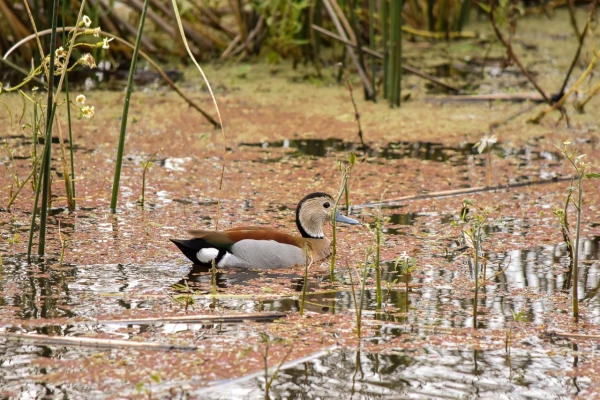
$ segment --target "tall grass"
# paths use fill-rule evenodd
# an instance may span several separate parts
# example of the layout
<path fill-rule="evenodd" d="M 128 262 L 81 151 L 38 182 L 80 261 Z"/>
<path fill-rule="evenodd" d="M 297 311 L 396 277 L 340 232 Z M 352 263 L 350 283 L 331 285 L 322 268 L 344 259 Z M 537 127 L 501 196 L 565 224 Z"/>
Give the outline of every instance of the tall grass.
<path fill-rule="evenodd" d="M 128 115 L 130 101 L 133 85 L 139 51 L 149 2 L 149 0 L 144 0 L 143 8 L 141 13 L 138 31 L 132 56 L 125 97 L 123 109 L 117 154 L 110 207 L 112 212 L 115 213 L 117 205 L 119 190 L 120 179 L 124 149 Z"/>
<path fill-rule="evenodd" d="M 55 53 L 54 48 L 56 43 L 59 0 L 53 0 L 52 10 L 51 27 L 52 31 L 50 41 L 51 45 L 51 49 L 49 53 L 50 58 L 48 67 L 49 71 L 47 75 L 48 80 L 47 111 L 44 154 L 41 162 L 42 182 L 42 199 L 40 219 L 40 227 L 38 243 L 38 255 L 43 256 L 45 252 L 46 234 L 46 227 L 50 196 L 51 172 L 50 168 L 52 145 L 51 147 L 52 137 L 52 129 L 56 108 L 56 103 L 54 100 L 55 72 Z M 34 207 L 33 218 L 37 210 Z"/>

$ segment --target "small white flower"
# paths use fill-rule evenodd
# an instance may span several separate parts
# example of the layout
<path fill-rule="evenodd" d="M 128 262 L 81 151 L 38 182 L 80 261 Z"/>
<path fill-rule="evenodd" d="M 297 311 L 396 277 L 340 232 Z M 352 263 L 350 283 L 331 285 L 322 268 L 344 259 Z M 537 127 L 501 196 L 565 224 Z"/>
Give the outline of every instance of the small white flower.
<path fill-rule="evenodd" d="M 86 15 L 84 15 L 82 19 L 82 21 L 86 27 L 90 27 L 90 26 L 92 22 L 90 18 Z"/>
<path fill-rule="evenodd" d="M 565 146 L 570 144 L 571 142 L 567 140 L 568 141 L 564 141 L 563 143 Z"/>
<path fill-rule="evenodd" d="M 489 136 L 485 135 L 478 143 L 476 143 L 478 153 L 482 153 L 487 149 L 491 149 L 493 146 L 497 141 L 497 139 L 495 135 Z"/>
<path fill-rule="evenodd" d="M 110 42 L 115 38 L 109 38 L 111 39 L 105 38 L 104 37 L 102 44 L 102 48 L 105 49 L 109 49 L 109 42 Z"/>
<path fill-rule="evenodd" d="M 89 53 L 85 53 L 79 60 L 82 65 L 85 66 L 89 67 L 91 69 L 96 68 L 96 64 L 94 59 L 92 55 Z"/>
<path fill-rule="evenodd" d="M 81 94 L 76 97 L 76 104 L 83 106 L 85 103 L 86 99 L 85 95 Z"/>
<path fill-rule="evenodd" d="M 81 110 L 83 118 L 91 119 L 94 115 L 94 107 L 92 106 L 84 106 Z"/>
<path fill-rule="evenodd" d="M 94 37 L 99 37 L 100 31 L 101 31 L 100 27 L 95 27 L 97 28 L 94 28 L 92 33 Z"/>
<path fill-rule="evenodd" d="M 56 58 L 62 58 L 66 57 L 67 53 L 62 46 L 55 50 L 55 54 Z"/>

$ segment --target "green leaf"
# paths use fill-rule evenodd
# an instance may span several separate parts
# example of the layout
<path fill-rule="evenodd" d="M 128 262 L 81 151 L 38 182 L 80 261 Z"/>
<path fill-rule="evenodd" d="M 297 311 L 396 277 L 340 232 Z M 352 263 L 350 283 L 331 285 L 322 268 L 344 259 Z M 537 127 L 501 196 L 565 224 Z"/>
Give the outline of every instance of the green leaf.
<path fill-rule="evenodd" d="M 486 4 L 480 3 L 482 2 L 477 2 L 477 5 L 485 12 L 489 14 L 490 12 L 490 6 Z"/>
<path fill-rule="evenodd" d="M 349 162 L 352 167 L 355 164 L 356 160 L 356 156 L 354 152 L 351 152 L 350 156 L 349 157 Z"/>
<path fill-rule="evenodd" d="M 600 173 L 588 173 L 584 175 L 584 177 L 589 179 L 594 178 L 600 178 Z"/>
<path fill-rule="evenodd" d="M 156 383 L 160 383 L 161 380 L 159 374 L 156 372 L 155 372 L 151 374 L 150 378 Z"/>
<path fill-rule="evenodd" d="M 291 40 L 291 43 L 297 46 L 305 45 L 309 44 L 309 40 L 303 39 L 295 39 Z"/>

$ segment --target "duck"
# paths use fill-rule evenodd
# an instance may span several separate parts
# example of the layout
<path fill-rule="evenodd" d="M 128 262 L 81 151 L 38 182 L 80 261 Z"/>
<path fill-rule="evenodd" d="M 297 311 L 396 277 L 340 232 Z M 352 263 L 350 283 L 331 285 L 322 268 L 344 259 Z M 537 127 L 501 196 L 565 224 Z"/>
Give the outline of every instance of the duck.
<path fill-rule="evenodd" d="M 311 261 L 316 262 L 331 256 L 331 241 L 324 236 L 323 228 L 326 223 L 331 221 L 332 212 L 335 201 L 329 194 L 322 192 L 316 192 L 307 195 L 299 201 L 296 211 L 296 226 L 301 236 L 291 235 L 271 228 L 254 226 L 246 227 L 236 227 L 220 231 L 202 230 L 188 230 L 191 239 L 170 239 L 188 259 L 196 265 L 207 267 L 211 267 L 214 261 L 216 267 L 225 268 L 278 269 L 289 268 L 297 264 L 306 264 L 306 248 Z M 335 218 L 337 222 L 353 225 L 361 224 L 356 220 L 345 216 L 336 210 Z"/>

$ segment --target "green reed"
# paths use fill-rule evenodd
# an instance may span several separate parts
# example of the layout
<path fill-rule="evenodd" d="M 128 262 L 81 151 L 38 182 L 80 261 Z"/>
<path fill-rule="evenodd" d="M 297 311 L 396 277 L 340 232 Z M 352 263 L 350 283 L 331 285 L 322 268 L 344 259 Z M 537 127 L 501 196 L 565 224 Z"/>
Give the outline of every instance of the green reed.
<path fill-rule="evenodd" d="M 149 0 L 144 0 L 143 8 L 141 13 L 138 31 L 132 56 L 123 109 L 117 156 L 114 176 L 111 200 L 110 209 L 115 214 L 117 205 L 122 164 L 127 126 L 127 121 L 131 96 L 136 68 L 139 51 L 144 27 Z"/>
<path fill-rule="evenodd" d="M 368 273 L 368 261 L 372 253 L 372 248 L 369 246 L 366 251 L 364 265 L 359 262 L 359 269 L 362 273 L 360 295 L 360 301 L 359 306 L 356 312 L 357 324 L 357 335 L 359 339 L 361 337 L 362 311 L 364 307 L 365 299 L 365 289 Z"/>
<path fill-rule="evenodd" d="M 311 263 L 312 265 L 312 261 L 309 262 L 310 258 L 308 246 L 306 244 L 304 249 L 305 253 L 305 263 L 303 287 L 300 308 L 299 314 L 303 317 L 306 294 L 308 283 L 308 270 Z"/>
<path fill-rule="evenodd" d="M 42 199 L 40 219 L 40 227 L 38 243 L 38 255 L 43 256 L 45 252 L 46 234 L 46 227 L 50 196 L 51 172 L 50 168 L 51 156 L 52 129 L 56 108 L 56 103 L 54 100 L 54 95 L 55 77 L 54 73 L 55 67 L 55 58 L 56 54 L 53 50 L 56 44 L 58 17 L 59 0 L 53 0 L 51 24 L 51 36 L 50 41 L 51 47 L 49 65 L 48 82 L 47 113 L 45 139 L 45 149 L 41 164 L 42 180 Z M 33 219 L 36 211 L 34 207 Z"/>
<path fill-rule="evenodd" d="M 332 249 L 330 267 L 330 278 L 332 283 L 334 282 L 335 278 L 334 274 L 337 251 L 336 217 L 340 200 L 348 187 L 348 181 L 350 174 L 350 172 L 356 161 L 356 157 L 354 153 L 351 153 L 348 160 L 348 166 L 338 161 L 338 167 L 342 175 L 342 180 L 338 194 L 333 207 L 331 216 L 332 232 Z"/>
<path fill-rule="evenodd" d="M 137 204 L 144 208 L 145 201 L 145 197 L 146 179 L 147 170 L 151 168 L 153 166 L 153 162 L 158 152 L 157 150 L 156 152 L 151 155 L 146 161 L 142 161 L 141 165 L 142 165 L 143 169 L 142 178 L 142 188 L 140 197 Z"/>

